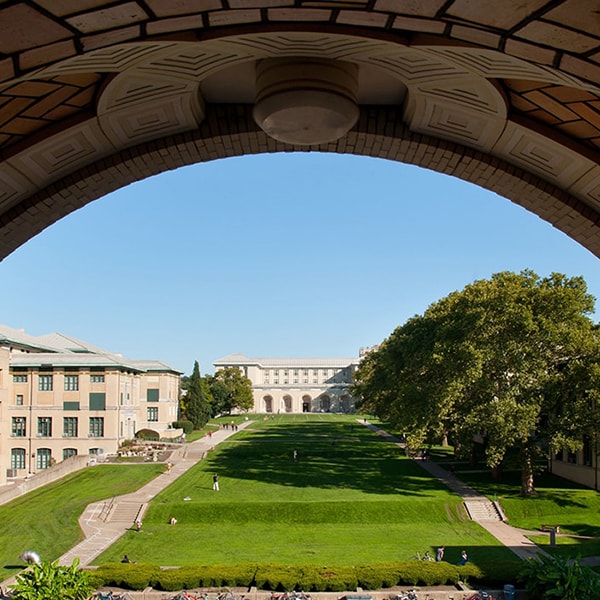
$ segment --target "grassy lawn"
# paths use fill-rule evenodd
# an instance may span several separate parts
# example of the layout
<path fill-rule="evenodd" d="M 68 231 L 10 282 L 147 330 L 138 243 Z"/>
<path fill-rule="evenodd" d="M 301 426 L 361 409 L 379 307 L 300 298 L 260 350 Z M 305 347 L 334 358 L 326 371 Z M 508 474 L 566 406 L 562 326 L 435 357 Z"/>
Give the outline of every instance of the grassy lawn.
<path fill-rule="evenodd" d="M 507 516 L 509 525 L 534 532 L 539 531 L 537 535 L 529 535 L 530 539 L 550 553 L 566 557 L 585 556 L 600 556 L 600 494 L 591 489 L 547 473 L 536 474 L 535 485 L 538 494 L 532 497 L 521 497 L 520 492 L 520 471 L 511 471 L 503 474 L 501 481 L 495 481 L 487 471 L 474 472 L 468 464 L 454 462 L 451 455 L 451 448 L 434 448 L 430 453 L 432 459 L 447 468 L 452 463 L 456 464 L 456 476 L 491 499 L 499 500 Z M 542 533 L 540 529 L 543 524 L 550 525 L 559 525 L 561 534 L 569 534 L 574 537 L 557 536 L 556 547 L 550 547 L 550 537 L 548 533 Z"/>
<path fill-rule="evenodd" d="M 466 548 L 473 560 L 513 560 L 515 556 L 466 516 L 460 500 L 413 462 L 405 458 L 401 450 L 356 422 L 356 417 L 308 414 L 304 415 L 279 415 L 266 419 L 260 417 L 249 427 L 215 448 L 208 457 L 174 482 L 150 504 L 141 533 L 129 532 L 94 562 L 99 563 L 117 561 L 125 554 L 138 561 L 170 565 L 264 562 L 287 564 L 349 565 L 407 559 L 419 552 L 432 551 L 440 544 L 446 545 L 446 560 L 457 563 L 462 549 Z M 212 491 L 212 475 L 219 473 L 220 492 Z M 173 526 L 167 524 L 173 515 L 179 521 Z M 298 462 L 292 460 L 294 449 L 298 450 Z"/>
<path fill-rule="evenodd" d="M 25 550 L 34 550 L 45 560 L 51 561 L 58 558 L 83 538 L 78 523 L 79 517 L 88 504 L 138 489 L 165 469 L 163 464 L 129 466 L 119 465 L 100 465 L 71 474 L 58 481 L 31 492 L 0 507 L 0 581 L 23 569 L 23 565 L 18 556 Z"/>

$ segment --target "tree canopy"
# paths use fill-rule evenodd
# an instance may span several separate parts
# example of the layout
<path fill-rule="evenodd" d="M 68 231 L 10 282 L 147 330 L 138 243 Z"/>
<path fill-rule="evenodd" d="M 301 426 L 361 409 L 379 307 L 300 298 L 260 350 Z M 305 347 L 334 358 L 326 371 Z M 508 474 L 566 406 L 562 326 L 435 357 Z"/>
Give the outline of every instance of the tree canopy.
<path fill-rule="evenodd" d="M 231 413 L 235 408 L 243 411 L 252 409 L 254 405 L 252 386 L 252 382 L 235 367 L 227 367 L 216 372 L 214 376 L 210 377 L 209 384 L 214 403 L 213 408 L 214 414 Z"/>
<path fill-rule="evenodd" d="M 600 339 L 597 328 L 589 317 L 593 313 L 595 299 L 588 293 L 584 278 L 553 274 L 543 279 L 529 270 L 519 274 L 504 272 L 493 275 L 490 280 L 479 280 L 431 305 L 422 316 L 415 316 L 399 327 L 378 348 L 363 359 L 356 374 L 354 392 L 361 397 L 361 408 L 388 420 L 406 432 L 409 445 L 418 446 L 426 440 L 450 439 L 459 453 L 468 451 L 478 438 L 483 444 L 486 464 L 494 469 L 500 467 L 510 451 L 517 450 L 522 474 L 522 493 L 534 493 L 534 466 L 536 459 L 564 449 L 573 451 L 581 447 L 585 436 L 594 440 L 598 430 L 597 400 L 600 389 Z"/>

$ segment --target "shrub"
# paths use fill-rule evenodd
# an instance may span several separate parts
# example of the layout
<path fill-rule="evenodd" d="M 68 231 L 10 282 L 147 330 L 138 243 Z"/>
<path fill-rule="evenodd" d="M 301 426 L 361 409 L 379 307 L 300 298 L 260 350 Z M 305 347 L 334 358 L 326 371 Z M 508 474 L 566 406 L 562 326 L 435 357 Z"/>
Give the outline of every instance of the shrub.
<path fill-rule="evenodd" d="M 33 564 L 29 569 L 17 575 L 15 584 L 11 586 L 11 597 L 16 600 L 54 600 L 61 598 L 68 600 L 84 600 L 88 598 L 94 588 L 88 573 L 79 568 L 79 562 L 76 558 L 70 566 L 59 566 L 58 562 Z"/>
<path fill-rule="evenodd" d="M 445 562 L 405 561 L 407 562 L 371 564 L 357 566 L 323 567 L 315 565 L 245 564 L 235 565 L 196 565 L 164 570 L 155 565 L 141 564 L 105 564 L 93 573 L 93 580 L 97 588 L 103 585 L 135 590 L 141 590 L 149 586 L 162 591 L 172 591 L 201 587 L 256 587 L 263 590 L 280 591 L 304 590 L 314 592 L 332 592 L 353 590 L 359 587 L 369 590 L 385 589 L 400 585 L 425 586 L 456 584 L 460 581 L 470 581 L 488 585 L 500 584 L 516 580 L 516 570 L 519 563 L 512 562 L 491 564 L 482 566 L 470 563 L 464 566 L 458 566 Z"/>
<path fill-rule="evenodd" d="M 183 429 L 184 433 L 187 435 L 193 432 L 194 430 L 194 423 L 188 420 L 181 420 L 179 421 L 175 421 L 172 425 L 174 429 L 179 429 L 179 428 Z"/>
<path fill-rule="evenodd" d="M 578 600 L 582 598 L 600 598 L 600 577 L 589 568 L 581 565 L 580 560 L 567 560 L 557 557 L 548 557 L 541 555 L 536 558 L 526 561 L 519 574 L 519 580 L 525 583 L 525 589 L 530 597 L 545 600 L 559 599 L 564 600 Z"/>

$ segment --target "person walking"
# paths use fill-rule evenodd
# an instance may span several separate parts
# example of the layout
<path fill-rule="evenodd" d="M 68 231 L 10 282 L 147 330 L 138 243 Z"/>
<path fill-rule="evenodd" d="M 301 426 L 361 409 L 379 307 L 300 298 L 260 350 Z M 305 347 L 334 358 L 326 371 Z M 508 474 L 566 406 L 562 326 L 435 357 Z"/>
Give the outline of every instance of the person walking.
<path fill-rule="evenodd" d="M 436 555 L 436 562 L 440 562 L 442 561 L 444 556 L 445 548 L 444 546 L 441 546 L 437 548 Z"/>
<path fill-rule="evenodd" d="M 214 473 L 213 478 L 213 490 L 215 491 L 219 491 L 219 485 L 218 474 L 216 473 Z"/>

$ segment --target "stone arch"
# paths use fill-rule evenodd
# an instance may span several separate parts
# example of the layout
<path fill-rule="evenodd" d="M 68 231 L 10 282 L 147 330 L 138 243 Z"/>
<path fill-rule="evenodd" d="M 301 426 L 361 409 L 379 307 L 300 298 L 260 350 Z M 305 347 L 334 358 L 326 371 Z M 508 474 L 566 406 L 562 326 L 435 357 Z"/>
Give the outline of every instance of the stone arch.
<path fill-rule="evenodd" d="M 306 413 L 311 412 L 312 412 L 312 397 L 308 394 L 304 394 L 302 397 L 302 412 Z"/>
<path fill-rule="evenodd" d="M 249 153 L 314 150 L 376 156 L 426 167 L 478 184 L 524 206 L 600 256 L 600 116 L 600 34 L 593 2 L 578 0 L 542 0 L 531 4 L 433 0 L 426 3 L 397 3 L 384 0 L 345 7 L 316 2 L 310 7 L 247 0 L 242 9 L 219 3 L 192 8 L 186 4 L 122 0 L 83 9 L 67 3 L 46 3 L 43 11 L 34 3 L 14 1 L 0 9 L 0 259 L 60 218 L 111 191 L 145 177 L 186 164 Z M 255 68 L 271 56 L 349 64 L 357 73 L 357 121 L 346 134 L 331 142 L 297 147 L 271 138 L 253 120 L 252 110 L 257 91 Z"/>
<path fill-rule="evenodd" d="M 319 411 L 322 412 L 330 412 L 332 407 L 332 401 L 331 397 L 327 394 L 321 394 L 319 397 Z"/>
<path fill-rule="evenodd" d="M 281 409 L 282 407 L 283 412 L 288 413 L 292 413 L 293 411 L 293 399 L 291 395 L 289 394 L 285 394 L 282 398 L 281 404 L 282 403 Z"/>
<path fill-rule="evenodd" d="M 265 395 L 262 399 L 262 406 L 261 408 L 263 413 L 272 413 L 273 411 L 273 397 L 270 395 Z"/>

